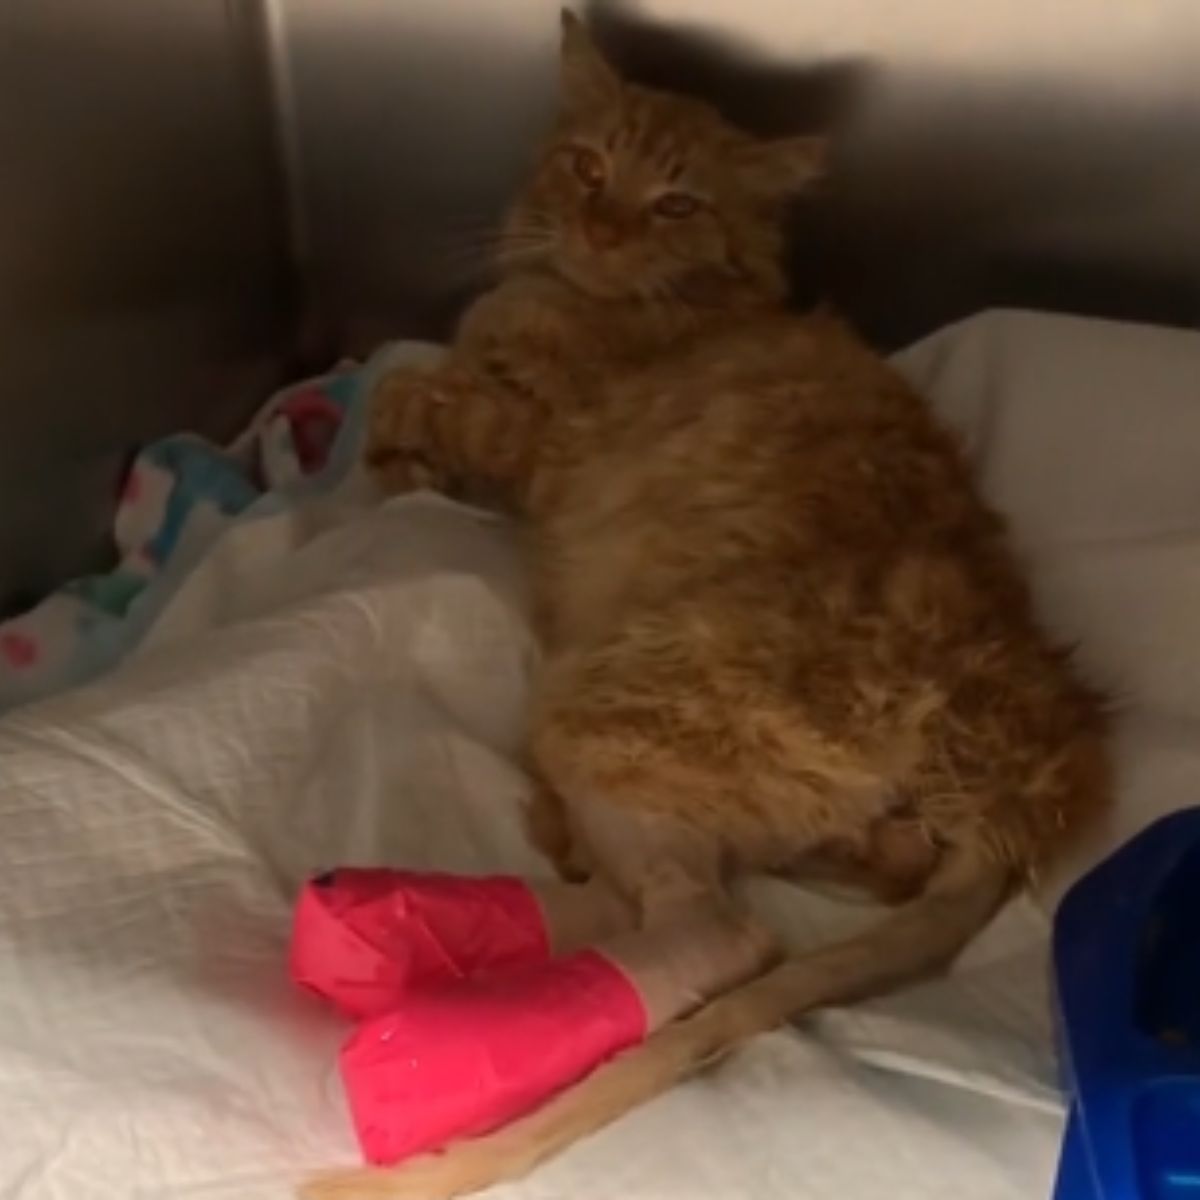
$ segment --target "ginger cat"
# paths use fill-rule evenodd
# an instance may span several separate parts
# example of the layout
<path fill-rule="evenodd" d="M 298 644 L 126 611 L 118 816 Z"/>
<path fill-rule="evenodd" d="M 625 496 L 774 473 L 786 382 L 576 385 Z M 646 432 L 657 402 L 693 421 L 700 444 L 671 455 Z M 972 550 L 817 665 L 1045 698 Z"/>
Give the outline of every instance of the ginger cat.
<path fill-rule="evenodd" d="M 386 1171 L 348 1171 L 311 1185 L 311 1196 L 446 1198 L 520 1175 L 749 1037 L 817 1006 L 863 998 L 945 967 L 1016 889 L 1110 801 L 1105 708 L 1040 633 L 1000 521 L 977 497 L 960 449 L 903 381 L 832 314 L 796 315 L 783 307 L 782 219 L 787 199 L 819 173 L 821 147 L 814 139 L 754 140 L 701 103 L 621 81 L 574 18 L 564 17 L 561 118 L 535 171 L 513 206 L 500 245 L 501 283 L 470 310 L 444 367 L 394 376 L 377 396 L 367 458 L 391 486 L 490 484 L 527 518 L 544 657 L 531 718 L 530 758 L 555 807 L 539 813 L 561 851 L 631 928 L 632 959 L 661 965 L 661 1008 L 651 1037 L 510 1127 Z M 735 872 L 772 872 L 859 885 L 900 907 L 855 940 L 773 966 L 770 944 L 727 894 Z"/>

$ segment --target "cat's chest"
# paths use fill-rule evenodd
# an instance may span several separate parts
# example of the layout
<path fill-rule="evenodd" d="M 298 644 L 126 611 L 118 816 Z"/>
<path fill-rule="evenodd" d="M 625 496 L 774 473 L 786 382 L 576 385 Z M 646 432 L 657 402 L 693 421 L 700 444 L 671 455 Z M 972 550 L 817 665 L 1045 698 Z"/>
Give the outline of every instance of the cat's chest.
<path fill-rule="evenodd" d="M 552 615 L 557 642 L 577 643 L 588 641 L 611 625 L 619 612 L 648 588 L 662 569 L 664 547 L 662 514 L 653 503 L 654 473 L 649 465 L 599 455 L 578 466 L 554 507 L 541 521 L 536 579 L 542 607 Z"/>

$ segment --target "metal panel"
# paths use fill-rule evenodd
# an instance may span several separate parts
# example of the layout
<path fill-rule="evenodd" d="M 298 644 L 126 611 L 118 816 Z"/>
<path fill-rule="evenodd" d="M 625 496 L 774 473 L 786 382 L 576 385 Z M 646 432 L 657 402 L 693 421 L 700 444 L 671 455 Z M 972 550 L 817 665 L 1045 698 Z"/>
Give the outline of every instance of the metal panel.
<path fill-rule="evenodd" d="M 7 0 L 0 8 L 0 156 L 5 166 L 0 198 L 0 360 L 5 375 L 0 436 L 0 610 L 103 558 L 114 490 L 123 460 L 137 442 L 176 428 L 198 428 L 219 436 L 233 429 L 278 370 L 277 352 L 286 328 L 288 286 L 274 150 L 255 12 L 224 0 Z"/>
<path fill-rule="evenodd" d="M 366 349 L 386 335 L 441 333 L 476 282 L 458 254 L 467 230 L 495 217 L 554 106 L 558 0 L 8 0 L 0 9 L 0 342 L 6 389 L 0 438 L 0 610 L 99 558 L 122 460 L 137 442 L 181 426 L 228 434 L 279 375 L 302 302 L 315 356 Z M 707 94 L 748 125 L 779 130 L 829 128 L 838 139 L 834 178 L 797 216 L 797 291 L 830 293 L 885 346 L 990 304 L 1036 305 L 1179 323 L 1200 323 L 1200 6 L 1192 0 L 902 0 L 646 0 L 599 5 L 591 14 L 603 41 L 635 78 Z"/>
<path fill-rule="evenodd" d="M 1191 0 L 1054 0 L 1036 5 L 996 0 L 646 0 L 641 5 L 597 4 L 590 15 L 618 61 L 643 80 L 690 88 L 718 100 L 749 125 L 831 128 L 839 138 L 835 177 L 798 220 L 797 280 L 802 289 L 830 292 L 881 342 L 892 345 L 989 304 L 1023 304 L 1183 323 L 1200 321 L 1200 7 Z M 553 102 L 557 0 L 279 0 L 296 98 L 297 139 L 317 286 L 352 341 L 365 345 L 389 331 L 440 328 L 462 297 L 462 275 L 448 250 L 455 224 L 483 219 L 500 206 Z"/>

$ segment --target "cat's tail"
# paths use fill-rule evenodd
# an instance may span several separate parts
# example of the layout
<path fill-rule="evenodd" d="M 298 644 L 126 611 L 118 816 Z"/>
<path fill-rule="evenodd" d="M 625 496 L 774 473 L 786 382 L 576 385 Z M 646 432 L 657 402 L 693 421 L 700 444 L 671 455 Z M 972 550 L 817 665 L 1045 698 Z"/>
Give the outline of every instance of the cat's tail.
<path fill-rule="evenodd" d="M 1013 870 L 976 846 L 949 848 L 922 895 L 862 935 L 783 963 L 759 978 L 713 1001 L 691 1016 L 661 1028 L 640 1045 L 620 1055 L 527 1116 L 489 1135 L 452 1144 L 442 1152 L 418 1157 L 391 1169 L 353 1169 L 318 1177 L 300 1191 L 305 1200 L 447 1200 L 526 1174 L 542 1161 L 604 1127 L 720 1057 L 746 1039 L 818 1007 L 866 998 L 934 973 L 948 966 L 970 939 L 992 918 L 1017 882 Z"/>

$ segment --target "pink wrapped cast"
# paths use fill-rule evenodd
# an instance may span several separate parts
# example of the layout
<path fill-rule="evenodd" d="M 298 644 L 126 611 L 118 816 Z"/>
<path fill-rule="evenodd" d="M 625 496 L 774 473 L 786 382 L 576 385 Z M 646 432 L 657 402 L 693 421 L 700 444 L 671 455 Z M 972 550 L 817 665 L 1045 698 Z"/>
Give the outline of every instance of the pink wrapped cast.
<path fill-rule="evenodd" d="M 595 949 L 553 959 L 542 906 L 528 885 L 509 876 L 477 879 L 401 871 L 347 869 L 318 878 L 304 888 L 296 910 L 290 965 L 293 980 L 362 1024 L 343 1047 L 339 1064 L 352 1118 L 365 1158 L 385 1165 L 460 1137 L 484 1133 L 528 1112 L 614 1054 L 645 1038 L 648 1015 L 638 990 L 621 969 Z"/>

